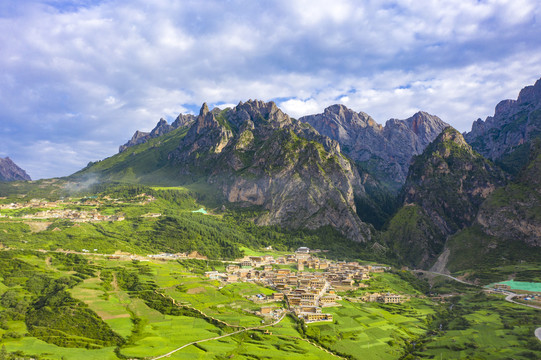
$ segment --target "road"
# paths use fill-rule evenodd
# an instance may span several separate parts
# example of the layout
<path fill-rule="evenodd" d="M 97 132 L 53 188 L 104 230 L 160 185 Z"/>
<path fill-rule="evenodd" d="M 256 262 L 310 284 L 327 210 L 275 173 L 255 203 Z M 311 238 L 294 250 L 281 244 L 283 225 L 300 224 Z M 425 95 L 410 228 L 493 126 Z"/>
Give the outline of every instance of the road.
<path fill-rule="evenodd" d="M 541 310 L 541 306 L 534 305 L 521 303 L 514 301 L 513 298 L 518 295 L 517 294 L 510 292 L 503 292 L 506 296 L 505 300 L 512 303 L 524 306 L 530 307 L 536 309 Z M 538 328 L 537 330 L 539 330 Z"/>
<path fill-rule="evenodd" d="M 287 314 L 285 311 L 284 314 L 277 320 L 273 323 L 265 325 L 255 327 L 247 328 L 240 330 L 227 334 L 211 338 L 194 341 L 190 343 L 186 344 L 167 353 L 163 355 L 154 358 L 151 360 L 156 360 L 164 358 L 169 356 L 187 347 L 195 344 L 209 341 L 216 340 L 234 335 L 247 331 L 254 330 L 276 325 L 282 321 Z"/>
<path fill-rule="evenodd" d="M 412 272 L 418 272 L 429 273 L 431 274 L 444 276 L 461 283 L 472 286 L 479 286 L 472 283 L 462 280 L 450 275 L 442 273 L 435 272 L 424 270 L 412 270 Z"/>
<path fill-rule="evenodd" d="M 541 310 L 540 306 L 533 305 L 521 303 L 514 301 L 513 299 L 517 294 L 510 292 L 503 291 L 505 292 L 501 292 L 506 295 L 505 300 L 511 303 L 536 309 Z M 464 281 L 450 275 L 439 273 L 429 271 L 419 270 L 411 270 L 414 272 L 427 272 L 433 274 L 445 276 L 459 282 L 469 285 L 475 285 Z M 541 342 L 541 327 L 535 330 L 535 335 Z"/>

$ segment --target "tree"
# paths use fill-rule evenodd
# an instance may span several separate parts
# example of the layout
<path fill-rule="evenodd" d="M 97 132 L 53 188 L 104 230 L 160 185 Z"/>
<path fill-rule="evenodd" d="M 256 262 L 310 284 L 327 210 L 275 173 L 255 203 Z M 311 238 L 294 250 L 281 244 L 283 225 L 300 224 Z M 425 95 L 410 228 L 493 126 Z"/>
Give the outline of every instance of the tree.
<path fill-rule="evenodd" d="M 8 355 L 7 351 L 4 344 L 3 346 L 2 344 L 2 347 L 0 351 L 0 360 L 8 360 Z"/>

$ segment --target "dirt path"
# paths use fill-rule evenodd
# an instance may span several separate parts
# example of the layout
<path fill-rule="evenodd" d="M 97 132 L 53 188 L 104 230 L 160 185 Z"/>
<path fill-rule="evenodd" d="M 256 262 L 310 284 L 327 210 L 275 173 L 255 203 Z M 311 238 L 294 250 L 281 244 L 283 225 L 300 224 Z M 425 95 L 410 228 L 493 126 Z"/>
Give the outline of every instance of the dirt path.
<path fill-rule="evenodd" d="M 255 330 L 267 327 L 276 325 L 281 322 L 286 315 L 285 312 L 278 320 L 273 323 L 256 327 L 246 328 L 227 334 L 215 337 L 194 341 L 190 343 L 186 344 L 163 355 L 153 358 L 153 360 L 157 360 L 162 358 L 167 357 L 189 346 L 208 341 L 216 340 L 234 335 L 251 330 Z"/>
<path fill-rule="evenodd" d="M 113 272 L 112 275 L 113 279 L 111 283 L 113 290 L 114 291 L 118 293 L 119 292 L 119 288 L 115 272 Z"/>

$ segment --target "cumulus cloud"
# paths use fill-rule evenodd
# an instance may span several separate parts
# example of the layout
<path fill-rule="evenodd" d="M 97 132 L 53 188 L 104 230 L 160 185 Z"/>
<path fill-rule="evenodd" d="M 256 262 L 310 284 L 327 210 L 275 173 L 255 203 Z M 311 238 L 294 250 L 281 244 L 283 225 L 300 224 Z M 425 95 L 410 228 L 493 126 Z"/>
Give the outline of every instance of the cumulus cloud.
<path fill-rule="evenodd" d="M 10 155 L 35 178 L 67 175 L 81 168 L 89 161 L 114 154 L 136 129 L 150 130 L 161 116 L 171 120 L 180 112 L 196 112 L 204 101 L 222 108 L 250 99 L 274 100 L 294 117 L 324 110 L 326 106 L 341 102 L 355 110 L 367 112 L 381 123 L 392 117 L 404 118 L 419 110 L 430 111 L 464 132 L 477 117 L 491 115 L 498 100 L 516 97 L 520 88 L 533 83 L 539 76 L 541 26 L 537 22 L 540 10 L 535 0 L 472 0 L 450 1 L 369 0 L 360 3 L 352 0 L 255 2 L 247 0 L 193 2 L 189 1 L 55 0 L 30 0 L 0 4 L 0 130 L 0 155 Z"/>

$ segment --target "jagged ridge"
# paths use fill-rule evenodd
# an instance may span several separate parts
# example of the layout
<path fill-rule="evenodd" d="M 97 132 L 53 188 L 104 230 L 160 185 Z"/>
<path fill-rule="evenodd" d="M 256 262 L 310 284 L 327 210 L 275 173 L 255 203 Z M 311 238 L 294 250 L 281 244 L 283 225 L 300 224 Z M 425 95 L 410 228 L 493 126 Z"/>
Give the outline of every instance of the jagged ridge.
<path fill-rule="evenodd" d="M 22 169 L 18 166 L 8 157 L 4 158 L 0 158 L 0 181 L 11 181 L 26 180 L 30 181 L 31 179 L 29 175 Z"/>
<path fill-rule="evenodd" d="M 357 113 L 343 105 L 334 105 L 325 109 L 322 114 L 313 115 L 302 117 L 298 120 L 311 124 L 318 132 L 339 142 L 345 154 L 362 165 L 379 180 L 389 185 L 391 189 L 397 191 L 405 181 L 412 156 L 420 154 L 428 144 L 436 138 L 448 125 L 437 117 L 424 112 L 418 112 L 406 120 L 391 119 L 387 121 L 384 127 L 376 123 L 370 116 L 363 112 Z"/>
<path fill-rule="evenodd" d="M 415 156 L 402 192 L 405 206 L 415 206 L 416 216 L 410 219 L 416 223 L 407 223 L 412 230 L 409 235 L 394 237 L 400 229 L 392 227 L 405 222 L 397 220 L 410 212 L 403 209 L 395 216 L 385 238 L 410 264 L 428 266 L 442 250 L 447 236 L 456 232 L 472 224 L 481 204 L 496 188 L 505 184 L 506 178 L 502 171 L 473 150 L 458 131 L 449 127 L 430 144 L 420 156 Z"/>
<path fill-rule="evenodd" d="M 534 85 L 523 88 L 520 92 L 517 100 L 503 100 L 496 106 L 494 116 L 487 117 L 485 121 L 479 119 L 472 124 L 472 130 L 468 133 L 464 133 L 464 137 L 473 148 L 487 158 L 497 160 L 505 166 L 506 170 L 517 173 L 528 160 L 528 152 L 529 142 L 541 134 L 541 78 Z"/>
<path fill-rule="evenodd" d="M 195 122 L 170 157 L 177 165 L 182 175 L 206 175 L 209 182 L 219 187 L 228 201 L 241 204 L 261 206 L 267 212 L 256 220 L 260 224 L 280 224 L 294 228 L 299 227 L 316 228 L 326 225 L 332 225 L 354 240 L 365 241 L 371 238 L 370 226 L 363 223 L 355 214 L 355 196 L 363 196 L 363 185 L 357 171 L 341 153 L 339 144 L 319 134 L 310 127 L 285 115 L 273 102 L 265 103 L 257 100 L 241 103 L 233 109 L 209 111 L 205 103 Z"/>
<path fill-rule="evenodd" d="M 133 146 L 145 143 L 154 138 L 160 137 L 176 129 L 186 127 L 195 121 L 195 116 L 190 114 L 180 114 L 170 126 L 165 119 L 161 118 L 157 124 L 151 132 L 144 132 L 137 130 L 129 141 L 119 147 L 119 152 L 122 152 Z"/>

